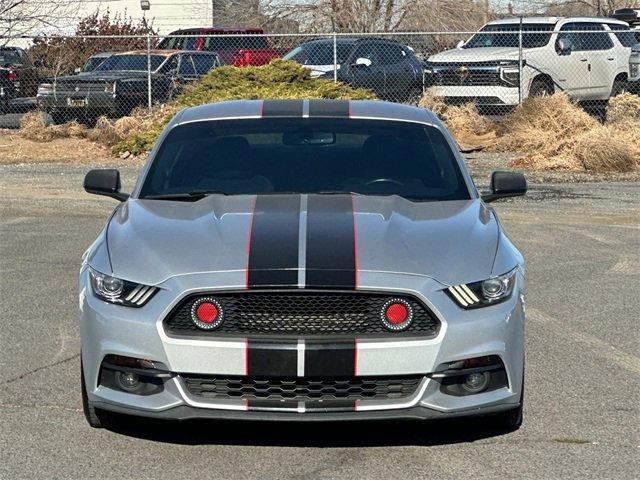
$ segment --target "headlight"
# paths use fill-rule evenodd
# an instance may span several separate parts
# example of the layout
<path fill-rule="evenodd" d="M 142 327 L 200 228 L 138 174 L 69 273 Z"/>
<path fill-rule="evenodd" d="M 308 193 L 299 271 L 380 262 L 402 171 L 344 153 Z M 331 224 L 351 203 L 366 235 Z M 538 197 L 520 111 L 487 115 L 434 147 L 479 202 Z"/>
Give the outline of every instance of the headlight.
<path fill-rule="evenodd" d="M 509 67 L 507 68 L 500 68 L 500 78 L 506 83 L 513 86 L 518 86 L 520 81 L 519 69 L 516 67 Z"/>
<path fill-rule="evenodd" d="M 37 95 L 48 94 L 53 93 L 55 89 L 53 84 L 51 83 L 44 83 L 39 85 L 37 91 Z"/>
<path fill-rule="evenodd" d="M 447 294 L 460 306 L 465 309 L 471 309 L 483 307 L 500 303 L 510 298 L 514 288 L 517 268 L 502 275 L 489 278 L 483 281 L 452 286 L 446 289 Z"/>
<path fill-rule="evenodd" d="M 98 298 L 111 303 L 132 307 L 141 307 L 158 291 L 158 287 L 149 286 L 126 281 L 112 276 L 106 275 L 89 268 L 89 274 L 92 291 Z"/>

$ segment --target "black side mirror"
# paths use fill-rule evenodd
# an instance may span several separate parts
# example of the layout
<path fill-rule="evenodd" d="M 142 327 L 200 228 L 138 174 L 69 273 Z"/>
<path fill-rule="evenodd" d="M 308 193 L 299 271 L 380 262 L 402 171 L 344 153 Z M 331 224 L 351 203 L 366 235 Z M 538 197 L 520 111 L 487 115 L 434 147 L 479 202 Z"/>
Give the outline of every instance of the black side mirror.
<path fill-rule="evenodd" d="M 490 193 L 483 194 L 481 197 L 484 202 L 487 203 L 503 198 L 521 196 L 525 194 L 527 190 L 527 182 L 523 174 L 515 172 L 501 171 L 494 171 L 491 176 Z"/>
<path fill-rule="evenodd" d="M 126 201 L 130 195 L 120 192 L 121 184 L 119 171 L 115 169 L 96 169 L 94 170 L 90 170 L 85 176 L 83 184 L 84 190 L 88 193 L 107 196 L 121 201 Z"/>
<path fill-rule="evenodd" d="M 556 45 L 556 50 L 559 55 L 564 56 L 570 55 L 572 52 L 572 47 L 573 49 L 572 42 L 567 38 L 559 38 Z"/>

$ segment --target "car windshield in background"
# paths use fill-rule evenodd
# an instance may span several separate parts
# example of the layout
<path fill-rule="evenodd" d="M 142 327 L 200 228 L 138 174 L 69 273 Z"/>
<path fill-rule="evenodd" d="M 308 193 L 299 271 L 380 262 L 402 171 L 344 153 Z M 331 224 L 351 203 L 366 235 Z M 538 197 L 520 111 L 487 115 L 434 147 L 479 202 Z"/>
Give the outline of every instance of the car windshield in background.
<path fill-rule="evenodd" d="M 94 70 L 105 61 L 107 57 L 90 57 L 85 64 L 82 69 L 83 72 L 89 72 Z"/>
<path fill-rule="evenodd" d="M 5 51 L 0 50 L 0 65 L 13 65 L 22 64 L 23 60 L 17 52 L 12 50 L 3 50 Z"/>
<path fill-rule="evenodd" d="M 485 26 L 467 42 L 462 47 L 466 49 L 472 48 L 495 47 L 519 47 L 519 34 L 520 24 L 495 24 Z M 523 48 L 535 48 L 542 47 L 548 44 L 555 24 L 523 24 L 522 27 L 523 34 L 522 39 Z"/>
<path fill-rule="evenodd" d="M 95 68 L 95 71 L 147 71 L 148 65 L 147 55 L 116 55 L 108 58 Z M 154 71 L 165 61 L 167 57 L 160 55 L 151 55 L 151 70 Z"/>
<path fill-rule="evenodd" d="M 209 51 L 242 50 L 240 49 L 253 50 L 262 50 L 270 48 L 265 36 L 226 36 L 212 36 L 204 38 L 204 45 L 203 50 Z"/>
<path fill-rule="evenodd" d="M 333 43 L 327 42 L 315 42 L 298 46 L 282 57 L 286 60 L 292 60 L 304 65 L 326 65 L 333 64 L 334 60 Z M 337 51 L 337 63 L 341 64 L 346 61 L 354 45 L 346 44 L 338 44 L 336 49 Z"/>
<path fill-rule="evenodd" d="M 469 199 L 470 195 L 453 151 L 442 133 L 435 127 L 415 123 L 373 120 L 305 119 L 286 119 L 224 120 L 197 122 L 177 126 L 169 133 L 152 163 L 141 190 L 140 198 L 196 198 L 205 194 L 334 193 L 354 193 L 368 195 L 399 195 L 412 200 L 448 200 Z"/>

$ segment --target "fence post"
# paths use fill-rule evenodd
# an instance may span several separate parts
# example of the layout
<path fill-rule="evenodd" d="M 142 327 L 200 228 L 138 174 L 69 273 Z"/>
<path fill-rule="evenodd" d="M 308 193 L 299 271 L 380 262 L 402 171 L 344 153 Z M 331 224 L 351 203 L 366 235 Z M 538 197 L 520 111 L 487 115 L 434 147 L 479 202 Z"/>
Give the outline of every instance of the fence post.
<path fill-rule="evenodd" d="M 337 81 L 337 37 L 336 32 L 334 27 L 333 32 L 333 73 L 334 83 L 338 82 Z"/>
<path fill-rule="evenodd" d="M 152 105 L 152 94 L 151 83 L 152 85 L 151 76 L 151 34 L 149 30 L 147 33 L 147 86 L 148 92 L 147 96 L 148 106 L 149 113 L 151 113 Z"/>
<path fill-rule="evenodd" d="M 519 98 L 519 105 L 522 105 L 523 101 L 523 18 L 524 17 L 520 16 L 519 29 L 519 39 L 518 60 L 519 82 L 518 88 Z"/>

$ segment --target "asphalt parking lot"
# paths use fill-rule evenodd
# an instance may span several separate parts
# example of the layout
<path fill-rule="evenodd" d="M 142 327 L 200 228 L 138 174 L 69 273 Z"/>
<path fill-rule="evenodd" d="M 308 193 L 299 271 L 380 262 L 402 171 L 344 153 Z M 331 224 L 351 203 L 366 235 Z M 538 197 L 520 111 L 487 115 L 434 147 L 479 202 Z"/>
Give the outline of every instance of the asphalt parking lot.
<path fill-rule="evenodd" d="M 494 204 L 511 236 L 526 256 L 528 281 L 526 400 L 524 426 L 517 432 L 499 436 L 485 421 L 303 425 L 285 424 L 198 422 L 180 424 L 131 421 L 119 432 L 89 429 L 81 411 L 79 379 L 79 336 L 77 316 L 77 272 L 82 252 L 93 240 L 115 202 L 82 193 L 81 185 L 86 166 L 36 165 L 0 165 L 0 479 L 39 478 L 262 478 L 422 478 L 623 479 L 638 478 L 640 467 L 640 305 L 640 184 L 632 183 L 533 184 L 528 197 Z M 125 190 L 133 183 L 135 168 L 124 169 Z"/>

